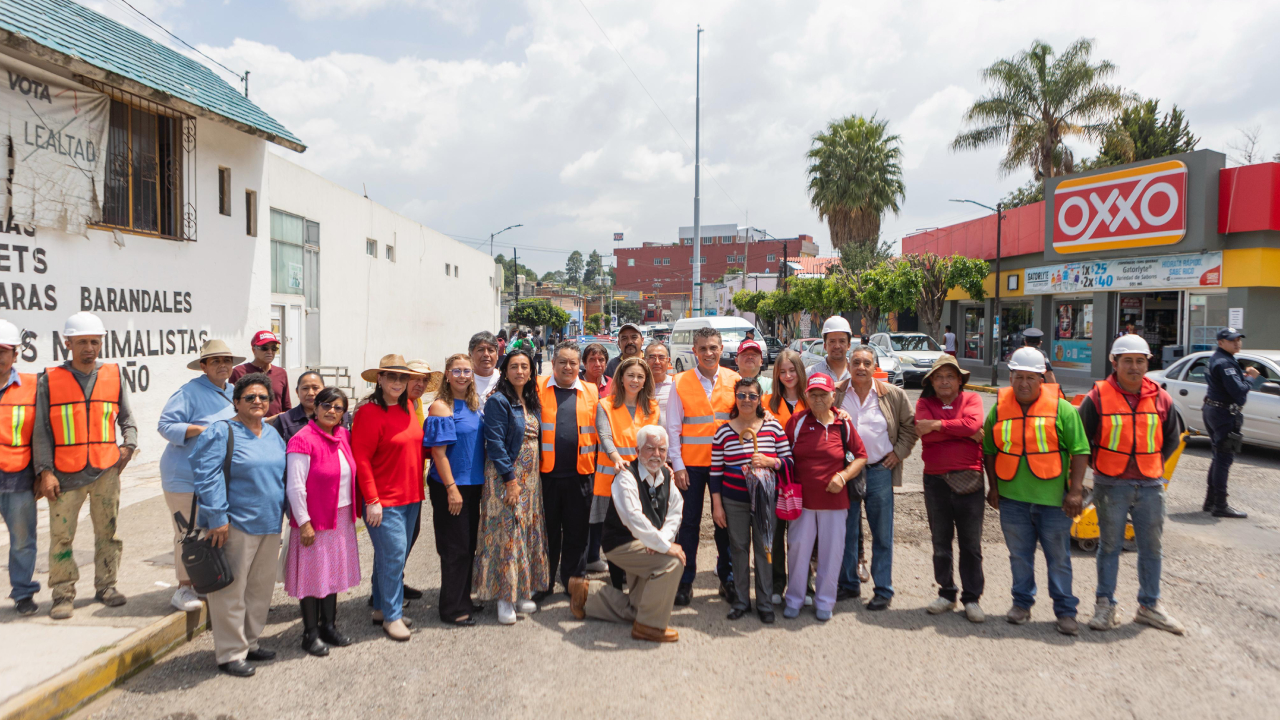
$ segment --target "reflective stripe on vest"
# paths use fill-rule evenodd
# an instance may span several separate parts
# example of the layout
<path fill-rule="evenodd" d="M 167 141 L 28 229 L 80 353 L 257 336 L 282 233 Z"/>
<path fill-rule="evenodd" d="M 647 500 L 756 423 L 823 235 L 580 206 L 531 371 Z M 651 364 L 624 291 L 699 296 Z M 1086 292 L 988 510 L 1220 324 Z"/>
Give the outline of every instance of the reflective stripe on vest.
<path fill-rule="evenodd" d="M 0 470 L 12 473 L 22 471 L 30 464 L 32 455 L 31 442 L 34 422 L 37 376 L 33 374 L 19 373 L 19 384 L 10 385 L 0 397 Z"/>
<path fill-rule="evenodd" d="M 46 369 L 50 401 L 50 423 L 54 444 L 54 466 L 59 472 L 74 473 L 90 468 L 99 471 L 107 469 L 119 461 L 120 454 L 116 439 L 116 424 L 120 395 L 120 372 L 117 364 L 104 364 L 98 368 L 96 380 L 90 397 L 86 399 L 79 383 L 70 370 L 62 367 Z"/>
<path fill-rule="evenodd" d="M 1062 477 L 1063 465 L 1056 428 L 1059 387 L 1055 384 L 1044 383 L 1041 387 L 1041 395 L 1025 413 L 1015 397 L 1012 387 L 999 390 L 997 405 L 997 420 L 993 428 L 993 439 L 997 447 L 996 474 L 1000 480 L 1013 481 L 1024 456 L 1033 476 L 1045 480 L 1056 480 Z"/>
<path fill-rule="evenodd" d="M 608 415 L 615 449 L 628 465 L 638 458 L 638 451 L 636 447 L 638 430 L 647 425 L 657 424 L 659 416 L 658 401 L 650 399 L 648 410 L 637 407 L 636 416 L 632 417 L 625 404 L 615 408 L 612 397 L 607 397 L 603 402 Z M 611 496 L 612 481 L 618 470 L 609 454 L 602 451 L 597 454 L 593 494 L 602 497 Z"/>
<path fill-rule="evenodd" d="M 718 370 L 710 398 L 706 395 L 696 368 L 676 375 L 674 391 L 680 398 L 684 415 L 681 431 L 681 457 L 686 466 L 707 467 L 711 465 L 711 449 L 712 439 L 717 429 L 727 421 L 734 404 L 733 388 L 740 376 L 736 373 L 723 368 Z"/>
<path fill-rule="evenodd" d="M 584 475 L 594 474 L 596 455 L 597 450 L 594 420 L 598 398 L 598 389 L 595 384 L 580 382 L 581 390 L 576 391 L 576 419 L 578 455 L 575 466 L 577 473 Z M 555 431 L 558 408 L 554 380 L 548 388 L 548 375 L 537 379 L 541 409 L 541 448 L 540 473 L 550 473 L 555 467 Z"/>
<path fill-rule="evenodd" d="M 1141 396 L 1135 409 L 1120 391 L 1108 379 L 1095 384 L 1100 400 L 1099 413 L 1101 420 L 1093 456 L 1093 465 L 1096 472 L 1112 477 L 1119 477 L 1127 471 L 1132 457 L 1135 461 L 1138 470 L 1144 477 L 1155 479 L 1163 476 L 1161 449 L 1163 442 L 1163 431 L 1154 396 Z"/>

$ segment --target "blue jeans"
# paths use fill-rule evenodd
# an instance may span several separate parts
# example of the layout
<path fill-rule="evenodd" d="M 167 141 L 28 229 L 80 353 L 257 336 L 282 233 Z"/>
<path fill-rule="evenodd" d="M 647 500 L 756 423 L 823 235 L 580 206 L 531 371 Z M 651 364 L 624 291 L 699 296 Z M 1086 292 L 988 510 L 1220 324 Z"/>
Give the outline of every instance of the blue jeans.
<path fill-rule="evenodd" d="M 874 583 L 874 595 L 891 599 L 894 594 L 892 583 L 893 528 L 894 502 L 892 479 L 892 470 L 878 463 L 866 466 L 866 513 L 872 541 L 871 577 Z M 862 541 L 861 534 L 862 507 L 860 503 L 852 502 L 847 518 L 843 558 L 838 581 L 839 587 L 854 591 L 860 590 L 860 580 L 857 573 L 859 547 Z"/>
<path fill-rule="evenodd" d="M 1070 551 L 1070 531 L 1071 521 L 1059 507 L 1027 503 L 1002 497 L 998 502 L 1001 526 L 1010 555 L 1013 603 L 1028 610 L 1034 605 L 1036 592 L 1035 569 L 1035 553 L 1037 540 L 1041 546 L 1046 560 L 1049 592 L 1053 602 L 1055 617 L 1076 616 L 1078 600 L 1072 593 L 1072 567 Z"/>
<path fill-rule="evenodd" d="M 11 590 L 10 597 L 16 601 L 31 598 L 40 590 L 40 584 L 32 580 L 34 571 L 37 552 L 36 527 L 37 523 L 36 500 L 31 490 L 0 492 L 0 514 L 8 528 L 10 536 L 9 567 Z"/>
<path fill-rule="evenodd" d="M 1137 601 L 1150 609 L 1159 599 L 1162 564 L 1162 536 L 1165 507 L 1165 492 L 1161 486 L 1141 487 L 1130 485 L 1107 485 L 1095 483 L 1093 494 L 1098 520 L 1100 535 L 1097 556 L 1097 596 L 1115 602 L 1114 595 L 1127 518 L 1132 517 L 1138 551 L 1137 567 L 1139 586 Z"/>
<path fill-rule="evenodd" d="M 365 525 L 375 552 L 371 580 L 373 607 L 383 612 L 384 622 L 391 622 L 402 617 L 404 569 L 411 535 L 421 504 L 417 502 L 402 506 L 382 508 L 382 521 L 377 527 Z"/>

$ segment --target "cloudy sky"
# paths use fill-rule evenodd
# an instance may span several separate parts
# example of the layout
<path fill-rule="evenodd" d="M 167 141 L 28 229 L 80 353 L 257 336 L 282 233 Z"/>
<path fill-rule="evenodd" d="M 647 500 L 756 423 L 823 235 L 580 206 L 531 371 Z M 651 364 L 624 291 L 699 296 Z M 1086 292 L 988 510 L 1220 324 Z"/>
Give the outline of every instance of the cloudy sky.
<path fill-rule="evenodd" d="M 1266 158 L 1280 152 L 1279 4 L 1273 1 L 1045 2 L 1041 0 L 951 0 L 908 2 L 709 0 L 130 0 L 137 8 L 230 68 L 251 70 L 250 97 L 308 144 L 307 153 L 277 152 L 359 193 L 365 184 L 371 199 L 468 243 L 516 222 L 525 225 L 500 238 L 539 272 L 561 268 L 570 249 L 610 251 L 613 232 L 625 232 L 627 244 L 676 240 L 678 226 L 692 224 L 696 25 L 702 24 L 702 222 L 751 224 L 779 237 L 811 234 L 829 254 L 828 232 L 808 204 L 804 156 L 814 134 L 833 118 L 853 113 L 878 114 L 903 138 L 906 197 L 900 216 L 885 218 L 885 238 L 896 240 L 913 231 L 977 217 L 983 210 L 947 202 L 959 196 L 991 204 L 1030 178 L 1029 170 L 1003 178 L 998 171 L 999 148 L 956 154 L 948 149 L 966 107 L 985 92 L 978 72 L 993 61 L 1027 48 L 1036 37 L 1062 49 L 1079 37 L 1095 38 L 1095 56 L 1117 64 L 1115 83 L 1185 109 L 1201 146 L 1237 156 L 1241 128 L 1259 128 Z M 80 0 L 151 36 L 158 32 L 118 0 Z M 1095 151 L 1080 145 L 1077 158 Z"/>

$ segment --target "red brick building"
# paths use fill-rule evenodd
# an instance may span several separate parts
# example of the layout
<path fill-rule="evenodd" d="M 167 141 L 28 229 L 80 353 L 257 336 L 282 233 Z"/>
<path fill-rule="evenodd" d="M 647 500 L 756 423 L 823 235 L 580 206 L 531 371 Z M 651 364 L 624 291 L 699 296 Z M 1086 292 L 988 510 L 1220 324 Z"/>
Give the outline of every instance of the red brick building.
<path fill-rule="evenodd" d="M 758 232 L 732 225 L 702 226 L 701 275 L 703 283 L 715 282 L 731 268 L 746 269 L 749 273 L 776 272 L 784 258 L 815 257 L 818 249 L 811 236 L 803 235 L 794 238 L 774 239 L 766 238 Z M 617 288 L 649 294 L 687 294 L 691 293 L 693 248 L 691 228 L 681 228 L 681 241 L 675 244 L 645 243 L 640 247 L 620 248 L 615 250 L 617 265 Z"/>

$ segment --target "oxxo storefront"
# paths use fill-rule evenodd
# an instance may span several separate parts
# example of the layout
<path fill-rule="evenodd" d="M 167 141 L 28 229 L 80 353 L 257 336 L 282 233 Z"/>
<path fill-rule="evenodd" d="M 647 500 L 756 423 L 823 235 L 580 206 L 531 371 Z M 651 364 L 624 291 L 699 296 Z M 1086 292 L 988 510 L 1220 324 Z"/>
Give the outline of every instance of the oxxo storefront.
<path fill-rule="evenodd" d="M 1109 346 L 1118 333 L 1126 330 L 1143 336 L 1153 348 L 1155 369 L 1189 352 L 1214 348 L 1217 329 L 1228 325 L 1244 328 L 1247 346 L 1259 349 L 1280 349 L 1280 260 L 1280 164 L 1268 163 L 1227 169 L 1223 154 L 1205 150 L 1046 181 L 1046 201 L 1005 212 L 1002 242 L 1000 322 L 993 325 L 995 273 L 987 281 L 988 298 L 977 302 L 957 290 L 948 297 L 942 320 L 957 332 L 960 363 L 971 370 L 988 370 L 997 352 L 1002 363 L 1022 344 L 1024 331 L 1032 326 L 1044 331 L 1044 345 L 1061 377 L 1083 380 L 1107 375 Z M 904 239 L 904 252 L 958 253 L 994 260 L 995 215 Z"/>

